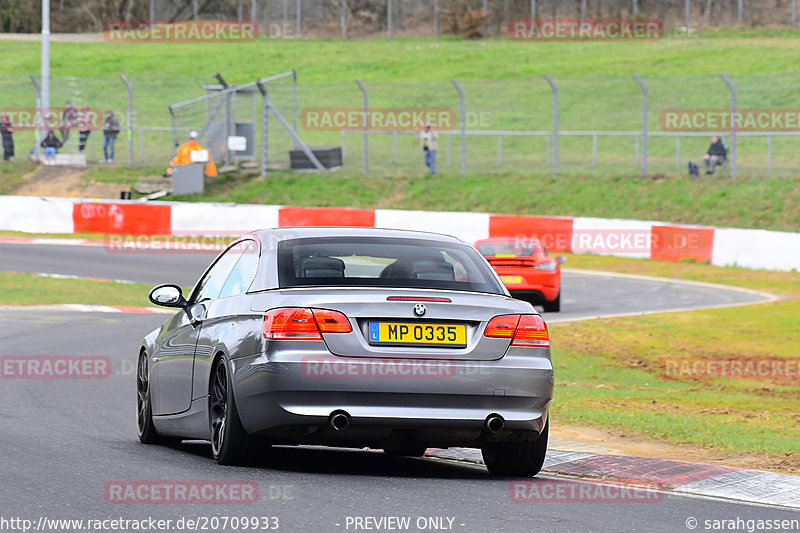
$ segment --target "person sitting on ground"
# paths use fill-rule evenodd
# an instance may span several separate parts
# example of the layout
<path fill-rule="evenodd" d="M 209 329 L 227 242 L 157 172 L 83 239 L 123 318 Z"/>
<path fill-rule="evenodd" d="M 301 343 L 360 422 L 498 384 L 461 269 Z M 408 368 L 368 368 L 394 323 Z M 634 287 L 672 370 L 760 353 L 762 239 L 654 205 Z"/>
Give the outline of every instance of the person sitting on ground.
<path fill-rule="evenodd" d="M 190 140 L 180 146 L 175 157 L 171 161 L 164 173 L 165 178 L 174 175 L 174 167 L 179 166 L 192 164 L 192 152 L 205 151 L 207 155 L 208 161 L 205 168 L 204 175 L 211 177 L 217 177 L 217 170 L 210 153 L 203 148 L 197 141 L 197 132 L 193 130 L 189 133 Z"/>
<path fill-rule="evenodd" d="M 9 161 L 14 155 L 14 147 L 13 134 L 14 130 L 13 125 L 8 114 L 2 114 L 0 117 L 0 136 L 2 136 L 3 157 L 4 161 Z"/>
<path fill-rule="evenodd" d="M 44 148 L 45 164 L 53 164 L 55 161 L 55 157 L 57 153 L 57 150 L 63 146 L 62 142 L 57 138 L 53 130 L 49 130 L 44 140 L 39 144 Z"/>
<path fill-rule="evenodd" d="M 725 162 L 727 155 L 727 151 L 721 139 L 716 136 L 711 136 L 711 144 L 707 152 L 704 156 L 705 175 L 712 175 L 714 172 L 717 165 L 721 165 Z"/>

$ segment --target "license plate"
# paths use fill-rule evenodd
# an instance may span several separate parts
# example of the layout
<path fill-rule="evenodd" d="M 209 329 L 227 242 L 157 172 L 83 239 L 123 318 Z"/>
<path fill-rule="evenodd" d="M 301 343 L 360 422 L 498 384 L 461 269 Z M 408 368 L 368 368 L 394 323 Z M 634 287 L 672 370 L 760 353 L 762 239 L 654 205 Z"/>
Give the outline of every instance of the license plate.
<path fill-rule="evenodd" d="M 369 340 L 371 344 L 393 344 L 462 347 L 466 347 L 466 326 L 461 324 L 411 323 L 379 322 L 369 322 Z"/>
<path fill-rule="evenodd" d="M 504 275 L 505 276 L 500 276 L 503 283 L 507 285 L 512 284 L 519 284 L 523 283 L 523 279 L 522 276 Z"/>

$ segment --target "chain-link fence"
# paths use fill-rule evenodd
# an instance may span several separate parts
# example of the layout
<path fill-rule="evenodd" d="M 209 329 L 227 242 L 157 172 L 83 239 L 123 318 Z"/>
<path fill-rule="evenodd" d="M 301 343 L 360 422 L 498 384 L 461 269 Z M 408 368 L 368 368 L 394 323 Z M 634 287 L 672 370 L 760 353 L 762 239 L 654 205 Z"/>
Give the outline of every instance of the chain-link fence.
<path fill-rule="evenodd" d="M 234 86 L 249 89 L 225 104 L 214 84 L 220 83 L 212 76 L 185 78 L 108 77 L 51 79 L 51 105 L 56 108 L 69 99 L 76 105 L 115 111 L 122 128 L 117 143 L 117 162 L 152 167 L 165 166 L 190 129 L 216 129 L 214 135 L 224 152 L 227 137 L 249 131 L 252 151 L 223 158 L 225 165 L 251 161 L 256 169 L 266 162 L 270 169 L 289 169 L 289 151 L 298 148 L 298 139 L 307 146 L 342 146 L 345 172 L 374 174 L 413 173 L 425 171 L 419 133 L 426 122 L 431 122 L 438 135 L 437 166 L 439 171 L 473 173 L 513 171 L 649 174 L 683 172 L 690 160 L 701 163 L 711 135 L 720 135 L 728 151 L 728 164 L 722 170 L 731 175 L 791 174 L 800 166 L 800 92 L 800 72 L 746 75 L 652 76 L 576 77 L 551 76 L 497 80 L 459 80 L 413 83 L 359 81 L 301 84 L 292 75 L 265 82 L 263 96 L 252 81 Z M 727 114 L 733 106 L 739 110 L 778 110 L 786 120 L 750 127 L 731 127 L 729 122 L 670 126 L 664 119 L 666 111 Z M 0 78 L 0 110 L 36 106 L 35 77 Z M 36 146 L 37 130 L 18 127 L 14 135 L 19 157 Z M 102 159 L 102 131 L 92 131 L 85 151 L 90 164 Z M 176 110 L 174 120 L 168 106 L 195 96 L 200 97 L 195 104 Z M 63 151 L 77 151 L 77 141 L 71 137 Z M 213 115 L 216 107 L 227 110 Z"/>

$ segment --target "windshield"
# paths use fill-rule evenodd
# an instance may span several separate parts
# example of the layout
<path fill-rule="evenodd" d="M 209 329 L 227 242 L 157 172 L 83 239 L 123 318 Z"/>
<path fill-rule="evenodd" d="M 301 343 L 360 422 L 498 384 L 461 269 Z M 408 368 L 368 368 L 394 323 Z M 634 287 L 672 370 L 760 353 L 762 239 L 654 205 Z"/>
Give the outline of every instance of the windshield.
<path fill-rule="evenodd" d="M 489 242 L 479 244 L 479 250 L 482 255 L 489 257 L 495 257 L 504 255 L 515 256 L 532 256 L 536 248 L 535 243 L 517 242 Z"/>
<path fill-rule="evenodd" d="M 490 268 L 472 247 L 465 245 L 453 244 L 430 240 L 374 237 L 321 237 L 294 239 L 280 242 L 278 246 L 278 262 L 279 284 L 281 288 L 308 286 L 328 286 L 333 285 L 383 287 L 402 287 L 456 290 L 505 294 Z"/>

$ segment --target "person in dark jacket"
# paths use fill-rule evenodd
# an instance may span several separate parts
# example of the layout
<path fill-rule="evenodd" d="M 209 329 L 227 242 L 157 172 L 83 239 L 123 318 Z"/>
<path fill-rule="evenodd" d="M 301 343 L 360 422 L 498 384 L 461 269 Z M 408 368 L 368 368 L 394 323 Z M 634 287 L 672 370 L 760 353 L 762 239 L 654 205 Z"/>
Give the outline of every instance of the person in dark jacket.
<path fill-rule="evenodd" d="M 113 112 L 108 109 L 105 113 L 103 150 L 105 159 L 104 162 L 113 163 L 115 145 L 115 141 L 120 129 L 119 123 Z"/>
<path fill-rule="evenodd" d="M 64 110 L 63 108 L 60 131 L 62 138 L 62 144 L 68 141 L 70 130 L 77 126 L 77 122 L 78 114 L 77 110 L 69 100 L 66 100 Z"/>
<path fill-rule="evenodd" d="M 55 161 L 55 157 L 57 153 L 57 150 L 63 146 L 62 142 L 57 138 L 53 130 L 49 130 L 45 139 L 41 143 L 41 147 L 43 147 L 45 151 L 45 164 L 53 164 Z"/>
<path fill-rule="evenodd" d="M 13 135 L 14 129 L 8 114 L 4 114 L 0 116 L 0 136 L 2 136 L 3 158 L 6 162 L 7 161 L 14 156 L 14 146 Z"/>
<path fill-rule="evenodd" d="M 91 130 L 93 119 L 89 106 L 83 105 L 78 115 L 77 121 L 79 133 L 79 152 L 83 152 L 86 146 Z"/>
<path fill-rule="evenodd" d="M 727 151 L 721 139 L 716 136 L 711 136 L 711 144 L 707 152 L 704 156 L 705 175 L 712 175 L 717 165 L 721 165 L 726 161 Z"/>

